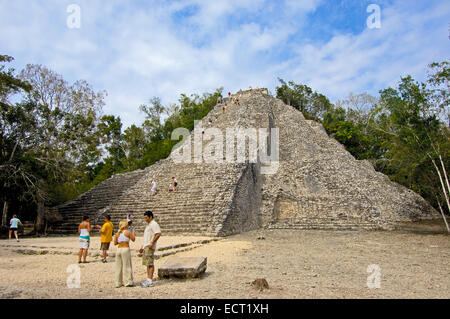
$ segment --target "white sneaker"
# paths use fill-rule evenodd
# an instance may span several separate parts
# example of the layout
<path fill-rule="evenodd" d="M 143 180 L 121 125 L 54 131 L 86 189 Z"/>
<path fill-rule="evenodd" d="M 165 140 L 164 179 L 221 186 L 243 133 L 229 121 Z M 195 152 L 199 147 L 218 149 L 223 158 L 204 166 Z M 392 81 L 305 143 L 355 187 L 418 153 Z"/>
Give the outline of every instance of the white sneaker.
<path fill-rule="evenodd" d="M 146 287 L 150 287 L 154 286 L 153 282 L 152 280 L 148 280 L 147 278 L 147 280 L 142 283 L 141 282 L 141 287 L 146 288 Z"/>

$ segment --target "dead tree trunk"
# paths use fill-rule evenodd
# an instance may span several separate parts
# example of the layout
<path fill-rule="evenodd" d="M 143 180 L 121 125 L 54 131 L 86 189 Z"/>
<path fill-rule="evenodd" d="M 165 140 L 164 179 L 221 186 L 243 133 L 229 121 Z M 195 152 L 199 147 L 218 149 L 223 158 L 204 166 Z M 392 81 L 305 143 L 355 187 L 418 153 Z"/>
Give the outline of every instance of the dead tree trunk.
<path fill-rule="evenodd" d="M 439 208 L 445 223 L 448 233 L 450 234 L 450 228 L 445 216 L 444 212 L 440 203 L 438 199 L 438 202 Z"/>
<path fill-rule="evenodd" d="M 441 173 L 434 159 L 433 158 L 432 162 L 438 174 L 441 184 L 442 189 L 444 194 L 447 205 L 447 207 L 449 210 L 450 212 L 450 204 L 447 190 L 446 189 Z M 442 211 L 444 220 L 448 228 L 447 222 L 445 216 Z M 450 234 L 450 231 L 449 232 Z"/>
<path fill-rule="evenodd" d="M 44 201 L 40 198 L 38 198 L 37 209 L 37 213 L 35 225 L 35 230 L 37 234 L 43 234 L 45 231 L 45 212 Z"/>
<path fill-rule="evenodd" d="M 440 154 L 439 157 L 443 171 L 443 174 L 445 178 L 447 187 L 447 191 L 450 196 L 450 186 L 447 174 L 444 163 L 442 159 L 442 157 Z"/>
<path fill-rule="evenodd" d="M 9 202 L 5 201 L 3 206 L 2 219 L 1 225 L 4 227 L 5 227 L 9 226 L 7 224 L 7 219 L 8 215 L 7 217 L 8 209 L 8 203 Z"/>

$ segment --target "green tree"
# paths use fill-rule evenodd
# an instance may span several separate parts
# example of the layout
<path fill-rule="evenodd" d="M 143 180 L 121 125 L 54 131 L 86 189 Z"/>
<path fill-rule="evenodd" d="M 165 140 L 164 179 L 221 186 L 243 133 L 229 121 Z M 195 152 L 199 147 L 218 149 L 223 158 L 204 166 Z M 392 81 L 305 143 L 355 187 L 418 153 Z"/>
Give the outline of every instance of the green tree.
<path fill-rule="evenodd" d="M 127 170 L 131 170 L 142 169 L 146 167 L 146 163 L 144 157 L 149 143 L 149 139 L 146 136 L 144 129 L 133 124 L 125 130 L 123 137 L 124 147 L 126 151 L 125 165 L 127 168 Z"/>
<path fill-rule="evenodd" d="M 426 83 L 420 83 L 415 81 L 409 76 L 402 78 L 397 89 L 389 88 L 381 91 L 380 103 L 374 113 L 375 115 L 373 123 L 375 128 L 389 137 L 389 150 L 386 154 L 386 158 L 389 162 L 390 176 L 401 183 L 420 193 L 429 200 L 440 206 L 441 199 L 444 198 L 447 205 L 447 209 L 450 210 L 450 205 L 448 200 L 450 189 L 446 172 L 449 163 L 450 145 L 449 127 L 442 121 L 444 113 L 448 111 L 448 102 L 447 93 L 436 87 L 436 83 L 442 83 L 448 80 L 448 69 L 431 75 Z M 435 186 L 440 184 L 441 192 L 437 195 Z M 447 64 L 438 64 L 446 68 Z"/>
<path fill-rule="evenodd" d="M 278 78 L 281 84 L 282 85 L 276 88 L 276 97 L 282 100 L 287 104 L 302 112 L 306 118 L 320 121 L 325 113 L 333 106 L 326 96 L 317 92 L 313 91 L 310 87 L 290 81 L 287 83 L 282 79 Z"/>
<path fill-rule="evenodd" d="M 0 176 L 2 181 L 1 186 L 0 199 L 3 204 L 1 225 L 6 228 L 8 213 L 8 205 L 15 193 L 24 195 L 22 184 L 24 181 L 24 169 L 21 165 L 21 153 L 22 151 L 20 141 L 26 138 L 26 133 L 34 124 L 34 120 L 30 115 L 30 105 L 14 106 L 9 102 L 9 98 L 14 95 L 23 92 L 30 92 L 31 86 L 17 77 L 13 68 L 6 69 L 6 63 L 10 63 L 15 59 L 6 55 L 0 55 L 0 147 L 1 151 L 0 156 Z"/>
<path fill-rule="evenodd" d="M 145 114 L 145 120 L 142 126 L 145 131 L 146 135 L 150 138 L 151 141 L 158 141 L 164 138 L 163 133 L 163 124 L 162 120 L 164 115 L 167 115 L 167 109 L 161 104 L 161 99 L 157 97 L 153 97 L 150 101 L 150 105 L 144 104 L 140 106 L 140 111 Z"/>
<path fill-rule="evenodd" d="M 105 115 L 101 118 L 101 122 L 97 125 L 99 130 L 102 138 L 101 141 L 105 148 L 109 152 L 107 158 L 114 171 L 118 172 L 125 168 L 123 161 L 126 155 L 123 141 L 122 128 L 122 123 L 120 117 L 116 117 L 112 115 Z"/>
<path fill-rule="evenodd" d="M 98 120 L 98 115 L 103 105 L 103 93 L 95 93 L 85 81 L 78 81 L 71 85 L 67 84 L 60 75 L 40 65 L 27 65 L 18 78 L 11 80 L 11 72 L 3 72 L 1 88 L 2 92 L 2 144 L 15 146 L 8 149 L 2 158 L 2 174 L 5 179 L 4 192 L 12 199 L 21 197 L 13 194 L 13 185 L 22 185 L 22 200 L 25 195 L 29 196 L 31 201 L 37 204 L 36 229 L 39 233 L 44 231 L 45 217 L 44 204 L 52 204 L 60 195 L 61 185 L 68 181 L 74 182 L 85 177 L 86 172 L 95 164 L 101 153 L 99 146 L 99 137 L 96 127 Z M 23 88 L 23 102 L 13 105 L 4 102 L 8 100 L 8 94 L 17 93 L 21 83 L 27 83 Z M 8 162 L 4 163 L 4 158 L 8 158 Z M 9 86 L 11 90 L 5 90 Z"/>
<path fill-rule="evenodd" d="M 376 98 L 365 93 L 361 94 L 356 94 L 350 93 L 347 99 L 337 101 L 335 106 L 330 107 L 324 115 L 322 123 L 327 132 L 339 141 L 356 158 L 360 160 L 370 160 L 377 168 L 377 162 L 383 155 L 386 150 L 383 144 L 383 137 L 375 130 L 370 126 L 370 122 L 372 115 L 372 111 L 377 102 Z"/>

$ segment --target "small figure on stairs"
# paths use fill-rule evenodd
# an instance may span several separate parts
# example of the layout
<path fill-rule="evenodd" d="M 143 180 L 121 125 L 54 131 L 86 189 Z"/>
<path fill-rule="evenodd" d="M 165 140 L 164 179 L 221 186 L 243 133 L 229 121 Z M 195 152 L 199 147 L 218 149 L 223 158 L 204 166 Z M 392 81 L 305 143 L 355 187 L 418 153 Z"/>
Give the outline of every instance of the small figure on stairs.
<path fill-rule="evenodd" d="M 169 184 L 168 192 L 173 192 L 174 190 L 172 183 Z"/>
<path fill-rule="evenodd" d="M 177 191 L 178 182 L 176 178 L 174 177 L 172 177 L 173 183 L 174 191 Z"/>
<path fill-rule="evenodd" d="M 151 186 L 151 191 L 152 195 L 155 195 L 157 192 L 157 185 L 155 181 L 153 180 L 152 179 Z"/>

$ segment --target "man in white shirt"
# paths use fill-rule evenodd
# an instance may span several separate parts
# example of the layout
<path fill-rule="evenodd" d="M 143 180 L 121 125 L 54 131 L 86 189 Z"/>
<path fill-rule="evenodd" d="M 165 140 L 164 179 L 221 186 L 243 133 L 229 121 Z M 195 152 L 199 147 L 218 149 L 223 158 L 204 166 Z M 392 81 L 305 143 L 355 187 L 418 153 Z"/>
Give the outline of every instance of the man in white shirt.
<path fill-rule="evenodd" d="M 148 278 L 140 285 L 143 287 L 148 287 L 153 286 L 153 282 L 154 264 L 154 253 L 157 247 L 157 242 L 161 235 L 160 227 L 153 218 L 154 218 L 152 211 L 146 211 L 144 214 L 144 218 L 148 225 L 146 227 L 144 232 L 143 245 L 139 251 L 142 255 L 142 264 L 147 266 L 147 272 Z"/>

